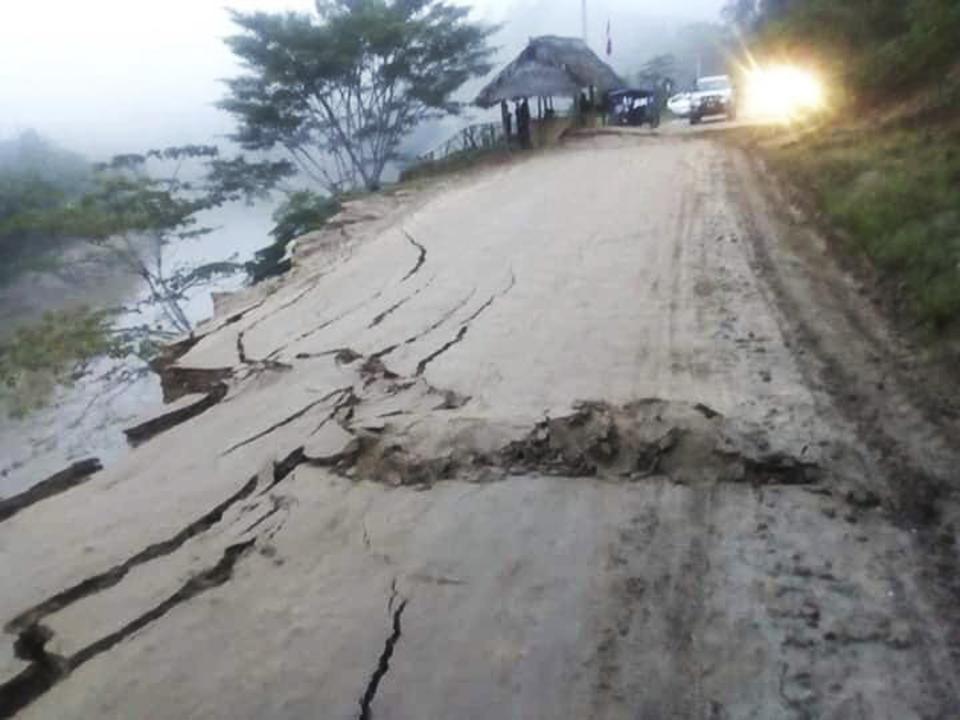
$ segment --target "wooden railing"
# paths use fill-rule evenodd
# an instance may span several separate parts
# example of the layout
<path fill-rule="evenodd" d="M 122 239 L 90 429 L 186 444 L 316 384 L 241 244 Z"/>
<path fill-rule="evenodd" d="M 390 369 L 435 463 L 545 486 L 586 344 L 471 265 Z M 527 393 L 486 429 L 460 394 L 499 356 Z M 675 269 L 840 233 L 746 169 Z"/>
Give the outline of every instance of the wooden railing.
<path fill-rule="evenodd" d="M 428 152 L 416 156 L 415 164 L 427 163 L 441 161 L 452 155 L 467 151 L 487 150 L 507 146 L 507 140 L 502 123 L 498 122 L 490 122 L 471 125 L 463 128 L 445 142 Z M 549 118 L 553 121 L 576 116 L 575 110 L 566 112 L 553 112 Z M 543 122 L 535 117 L 533 121 L 534 127 Z"/>
<path fill-rule="evenodd" d="M 491 149 L 507 145 L 502 123 L 482 123 L 465 127 L 445 142 L 431 151 L 418 156 L 417 160 L 421 162 L 432 162 L 442 160 L 454 154 L 466 151 Z"/>

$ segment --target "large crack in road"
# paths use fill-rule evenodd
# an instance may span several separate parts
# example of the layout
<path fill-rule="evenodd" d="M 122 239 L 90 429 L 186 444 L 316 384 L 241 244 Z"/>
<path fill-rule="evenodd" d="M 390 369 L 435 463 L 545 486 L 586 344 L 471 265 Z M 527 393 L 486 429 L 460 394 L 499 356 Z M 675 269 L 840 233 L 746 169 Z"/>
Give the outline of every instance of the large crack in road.
<path fill-rule="evenodd" d="M 254 492 L 259 479 L 254 475 L 237 492 L 166 540 L 148 546 L 118 565 L 91 576 L 22 612 L 6 624 L 5 629 L 8 633 L 18 633 L 66 607 L 95 593 L 99 593 L 116 585 L 133 569 L 176 551 L 192 538 L 207 531 L 221 520 L 227 511 Z"/>
<path fill-rule="evenodd" d="M 224 584 L 231 579 L 235 565 L 255 544 L 255 538 L 226 548 L 221 559 L 214 565 L 192 577 L 179 589 L 164 601 L 112 633 L 87 646 L 68 658 L 51 655 L 44 647 L 53 635 L 41 625 L 32 624 L 20 633 L 17 640 L 18 657 L 30 661 L 29 667 L 12 679 L 0 685 L 0 718 L 8 718 L 36 700 L 71 673 L 99 655 L 107 652 L 116 645 L 161 618 L 176 607 L 209 590 Z"/>
<path fill-rule="evenodd" d="M 0 555 L 14 578 L 0 600 L 9 646 L 0 659 L 0 716 L 84 718 L 98 716 L 247 718 L 274 717 L 477 717 L 935 718 L 960 717 L 955 578 L 958 516 L 950 471 L 960 459 L 949 415 L 926 412 L 904 369 L 884 374 L 887 355 L 871 352 L 887 333 L 824 255 L 792 241 L 753 166 L 716 139 L 603 133 L 436 188 L 384 216 L 374 198 L 351 209 L 349 254 L 334 246 L 338 226 L 302 246 L 290 289 L 230 301 L 241 311 L 169 351 L 159 365 L 169 400 L 199 391 L 133 433 L 142 441 L 128 460 L 21 506 L 0 525 Z M 898 403 L 887 407 L 875 378 Z"/>
<path fill-rule="evenodd" d="M 383 651 L 378 659 L 377 665 L 360 699 L 360 712 L 358 716 L 359 720 L 372 720 L 374 716 L 372 707 L 378 691 L 380 684 L 390 669 L 390 664 L 402 635 L 402 616 L 407 607 L 409 601 L 405 598 L 396 603 L 395 609 L 393 599 L 391 598 L 392 622 L 390 635 L 386 639 Z"/>
<path fill-rule="evenodd" d="M 415 265 L 404 277 L 401 282 L 405 282 L 418 273 L 426 262 L 428 252 L 426 247 L 420 243 L 408 232 L 404 230 L 404 235 L 409 243 L 418 250 L 418 257 Z"/>
<path fill-rule="evenodd" d="M 417 377 L 423 375 L 429 365 L 435 360 L 463 341 L 469 331 L 471 324 L 492 306 L 496 301 L 509 293 L 516 284 L 516 275 L 511 271 L 511 277 L 507 286 L 500 292 L 491 296 L 483 303 L 463 322 L 454 338 L 449 341 L 422 359 L 418 362 L 416 372 Z"/>

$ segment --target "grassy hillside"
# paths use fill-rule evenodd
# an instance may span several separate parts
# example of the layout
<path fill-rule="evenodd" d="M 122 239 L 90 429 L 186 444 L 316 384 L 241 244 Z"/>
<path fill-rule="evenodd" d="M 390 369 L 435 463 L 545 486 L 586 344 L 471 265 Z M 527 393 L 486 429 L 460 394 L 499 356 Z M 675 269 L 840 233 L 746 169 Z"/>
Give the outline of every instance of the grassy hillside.
<path fill-rule="evenodd" d="M 753 29 L 756 54 L 761 57 L 784 57 L 818 66 L 833 88 L 833 116 L 815 132 L 805 132 L 802 142 L 791 143 L 769 151 L 772 163 L 795 183 L 809 190 L 824 217 L 845 232 L 852 252 L 863 252 L 883 275 L 889 298 L 896 301 L 906 316 L 936 337 L 960 337 L 960 64 L 960 3 L 955 0 L 907 0 L 900 2 L 809 0 L 769 0 L 759 5 L 748 0 L 735 3 L 730 12 Z"/>
<path fill-rule="evenodd" d="M 818 65 L 862 107 L 896 98 L 918 86 L 931 86 L 942 82 L 958 59 L 960 31 L 960 4 L 955 0 L 842 0 L 731 0 L 725 13 L 733 22 L 752 31 L 752 46 L 764 57 L 780 55 Z"/>
<path fill-rule="evenodd" d="M 825 216 L 851 240 L 849 250 L 866 254 L 886 279 L 892 299 L 899 302 L 908 316 L 935 334 L 960 334 L 960 123 L 921 126 L 910 124 L 881 127 L 829 127 L 806 137 L 804 141 L 770 151 L 773 164 L 792 180 L 810 191 Z"/>

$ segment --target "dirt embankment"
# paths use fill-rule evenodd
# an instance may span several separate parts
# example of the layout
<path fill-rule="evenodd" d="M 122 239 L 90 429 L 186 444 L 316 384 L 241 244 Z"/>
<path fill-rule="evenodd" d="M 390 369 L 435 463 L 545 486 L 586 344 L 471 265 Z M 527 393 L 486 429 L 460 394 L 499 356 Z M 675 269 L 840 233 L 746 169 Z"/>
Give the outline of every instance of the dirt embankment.
<path fill-rule="evenodd" d="M 761 153 L 781 180 L 789 205 L 802 208 L 804 216 L 813 219 L 834 253 L 862 283 L 861 292 L 890 317 L 901 335 L 911 338 L 921 359 L 937 355 L 941 366 L 954 370 L 947 385 L 956 386 L 960 364 L 960 254 L 955 239 L 960 231 L 960 196 L 955 192 L 960 175 L 960 111 L 926 107 L 917 99 L 912 104 L 877 111 L 854 121 L 840 120 L 792 130 L 754 129 L 741 133 L 748 147 Z"/>
<path fill-rule="evenodd" d="M 171 410 L 137 434 L 144 442 L 123 462 L 0 523 L 2 561 L 19 577 L 0 603 L 9 645 L 0 658 L 0 715 L 76 717 L 135 715 L 239 718 L 324 716 L 345 718 L 478 717 L 942 718 L 958 714 L 960 633 L 954 616 L 956 419 L 933 411 L 917 375 L 899 362 L 906 351 L 801 215 L 786 214 L 769 176 L 745 154 L 711 138 L 662 135 L 584 137 L 559 150 L 447 182 L 423 193 L 386 195 L 351 205 L 322 233 L 300 241 L 294 274 L 225 303 L 220 316 L 161 363 Z"/>

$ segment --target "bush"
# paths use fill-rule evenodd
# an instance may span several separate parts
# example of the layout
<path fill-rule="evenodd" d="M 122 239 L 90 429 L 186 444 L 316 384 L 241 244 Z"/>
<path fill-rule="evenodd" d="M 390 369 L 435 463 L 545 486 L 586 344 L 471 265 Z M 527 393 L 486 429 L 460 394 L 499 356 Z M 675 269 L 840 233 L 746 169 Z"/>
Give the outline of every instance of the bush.
<path fill-rule="evenodd" d="M 285 201 L 273 214 L 275 225 L 270 234 L 275 239 L 271 245 L 257 252 L 254 260 L 245 264 L 245 269 L 252 283 L 258 283 L 269 278 L 283 274 L 289 271 L 291 264 L 289 260 L 284 260 L 290 242 L 308 232 L 319 229 L 340 210 L 340 204 L 333 198 L 322 196 L 310 191 L 292 192 Z"/>
<path fill-rule="evenodd" d="M 50 144 L 34 132 L 28 130 L 12 140 L 0 140 L 0 285 L 11 281 L 24 271 L 44 266 L 50 260 L 44 256 L 61 246 L 62 238 L 53 237 L 48 233 L 37 232 L 33 227 L 34 214 L 58 207 L 66 200 L 78 196 L 88 185 L 90 178 L 90 168 L 81 157 Z"/>

